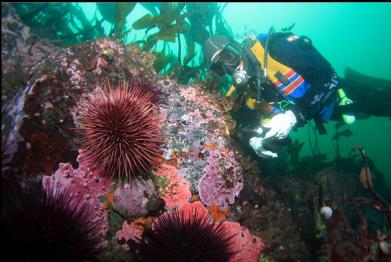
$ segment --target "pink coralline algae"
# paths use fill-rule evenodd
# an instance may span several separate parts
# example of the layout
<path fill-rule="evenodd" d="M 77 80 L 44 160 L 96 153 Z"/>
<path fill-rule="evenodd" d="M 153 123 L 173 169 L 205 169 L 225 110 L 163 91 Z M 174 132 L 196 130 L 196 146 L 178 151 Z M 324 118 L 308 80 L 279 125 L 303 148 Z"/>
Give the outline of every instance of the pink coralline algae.
<path fill-rule="evenodd" d="M 118 208 L 125 209 L 128 213 L 128 215 L 133 216 L 142 216 L 148 213 L 147 212 L 146 205 L 148 201 L 148 197 L 154 193 L 154 187 L 153 183 L 149 180 L 147 181 L 135 180 L 130 184 L 126 184 L 117 188 L 114 193 L 115 204 Z"/>
<path fill-rule="evenodd" d="M 107 194 L 111 181 L 108 177 L 103 177 L 97 173 L 93 173 L 86 168 L 82 156 L 82 151 L 78 158 L 79 164 L 79 169 L 74 169 L 70 163 L 60 163 L 59 168 L 53 176 L 45 176 L 42 181 L 43 185 L 46 190 L 60 188 L 68 189 L 75 198 L 75 201 L 79 200 L 82 195 L 85 202 L 90 204 L 90 207 L 93 212 L 89 213 L 91 214 L 90 223 L 95 224 L 99 224 L 99 234 L 102 240 L 101 245 L 104 246 L 106 245 L 105 237 L 108 230 L 108 214 L 100 200 L 100 197 Z"/>
<path fill-rule="evenodd" d="M 187 203 L 191 197 L 191 193 L 189 188 L 190 182 L 182 178 L 176 168 L 170 165 L 162 164 L 157 171 L 155 175 L 158 177 L 163 177 L 168 179 L 168 183 L 164 189 L 164 193 L 162 197 L 166 204 L 166 206 L 170 208 L 179 207 Z"/>
<path fill-rule="evenodd" d="M 204 105 L 213 110 L 219 111 L 219 110 L 215 105 L 208 103 L 207 99 L 205 99 L 205 94 L 203 97 L 202 94 L 193 87 L 191 86 L 189 86 L 189 87 L 185 89 L 185 88 L 180 89 L 180 94 L 188 100 L 196 103 L 200 105 Z"/>
<path fill-rule="evenodd" d="M 201 201 L 208 206 L 213 204 L 213 203 L 225 208 L 234 203 L 236 198 L 243 188 L 243 180 L 240 165 L 236 160 L 232 151 L 226 153 L 220 150 L 211 150 L 207 159 L 208 163 L 207 167 L 204 170 L 204 174 L 199 183 L 199 193 Z"/>
<path fill-rule="evenodd" d="M 98 76 L 99 75 L 102 73 L 102 69 L 106 68 L 108 65 L 107 61 L 102 57 L 100 56 L 99 55 L 96 59 L 96 67 L 95 72 Z"/>
<path fill-rule="evenodd" d="M 69 64 L 66 58 L 64 56 L 60 61 L 60 70 L 65 73 L 69 76 L 69 81 L 72 87 L 76 89 L 80 89 L 82 84 L 84 84 L 84 76 L 82 70 L 79 68 L 81 67 L 80 63 L 78 59 L 75 59 Z M 68 53 L 73 55 L 69 49 Z"/>
<path fill-rule="evenodd" d="M 134 240 L 132 241 L 138 242 L 140 241 L 142 232 L 141 231 L 135 224 L 134 222 L 129 223 L 126 221 L 124 221 L 122 227 L 123 228 L 116 233 L 116 238 L 122 243 L 122 248 L 127 251 L 130 249 L 128 244 L 126 243 L 130 240 Z"/>
<path fill-rule="evenodd" d="M 103 50 L 109 51 L 109 50 L 113 51 L 118 52 L 119 55 L 122 55 L 124 52 L 124 48 L 118 45 L 114 42 L 113 41 L 106 38 L 102 39 L 97 41 L 98 46 Z"/>
<path fill-rule="evenodd" d="M 261 251 L 264 249 L 265 245 L 263 241 L 260 237 L 252 235 L 250 231 L 245 227 L 236 222 L 231 222 L 227 221 L 223 223 L 223 224 L 226 229 L 227 234 L 231 236 L 233 235 L 233 240 L 234 244 L 232 246 L 233 250 L 235 254 L 228 262 L 257 262 L 259 258 Z"/>

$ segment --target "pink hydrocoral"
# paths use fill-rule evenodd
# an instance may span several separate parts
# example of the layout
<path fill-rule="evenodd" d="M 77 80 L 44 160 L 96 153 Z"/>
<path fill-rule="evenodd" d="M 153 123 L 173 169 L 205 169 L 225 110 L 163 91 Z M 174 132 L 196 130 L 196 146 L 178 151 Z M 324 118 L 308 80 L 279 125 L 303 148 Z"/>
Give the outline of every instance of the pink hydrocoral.
<path fill-rule="evenodd" d="M 132 240 L 136 242 L 139 242 L 141 238 L 141 233 L 142 233 L 138 227 L 137 228 L 134 222 L 130 223 L 126 221 L 124 221 L 122 227 L 123 228 L 116 233 L 116 238 L 122 243 L 122 248 L 127 251 L 130 249 L 128 244 L 126 243 L 130 240 Z"/>
<path fill-rule="evenodd" d="M 172 208 L 181 206 L 188 202 L 191 196 L 191 193 L 189 187 L 190 184 L 188 180 L 182 178 L 179 173 L 177 168 L 166 164 L 162 164 L 156 172 L 156 176 L 163 177 L 167 178 L 169 182 L 167 186 L 165 187 L 164 192 L 165 192 L 162 198 L 165 202 L 167 207 Z"/>
<path fill-rule="evenodd" d="M 227 208 L 229 204 L 233 204 L 236 198 L 243 188 L 243 180 L 239 163 L 236 160 L 232 151 L 226 153 L 221 150 L 216 149 L 209 151 L 210 154 L 207 159 L 208 164 L 204 170 L 204 174 L 199 183 L 199 193 L 201 201 L 208 206 L 214 203 L 224 208 Z"/>
<path fill-rule="evenodd" d="M 259 258 L 261 252 L 265 247 L 264 243 L 262 239 L 256 236 L 252 235 L 250 231 L 245 227 L 236 222 L 224 222 L 223 224 L 228 235 L 233 237 L 232 241 L 235 243 L 232 246 L 234 250 L 232 251 L 237 251 L 233 257 L 228 262 L 257 262 Z"/>
<path fill-rule="evenodd" d="M 93 211 L 91 214 L 90 223 L 95 224 L 99 224 L 99 234 L 102 240 L 100 245 L 105 246 L 106 244 L 105 238 L 108 230 L 108 215 L 104 207 L 103 203 L 100 202 L 100 197 L 107 194 L 111 181 L 108 177 L 103 177 L 98 173 L 89 171 L 86 167 L 82 152 L 81 151 L 78 158 L 79 164 L 79 169 L 73 169 L 72 165 L 68 163 L 60 163 L 59 168 L 53 176 L 45 176 L 42 181 L 44 189 L 49 191 L 52 187 L 54 191 L 57 189 L 64 188 L 68 189 L 72 196 L 75 196 L 75 201 L 79 200 L 82 195 L 85 202 L 88 203 Z"/>

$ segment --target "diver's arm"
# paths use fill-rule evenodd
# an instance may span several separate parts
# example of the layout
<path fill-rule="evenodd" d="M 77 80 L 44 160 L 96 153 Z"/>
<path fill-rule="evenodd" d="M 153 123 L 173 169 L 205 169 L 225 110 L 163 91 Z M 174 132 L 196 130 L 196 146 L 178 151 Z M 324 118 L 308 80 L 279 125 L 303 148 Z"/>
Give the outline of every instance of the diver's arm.
<path fill-rule="evenodd" d="M 294 104 L 287 108 L 292 111 L 296 117 L 297 122 L 296 127 L 300 127 L 305 125 L 309 120 L 314 119 L 323 119 L 323 121 L 328 121 L 330 118 L 334 108 L 337 102 L 337 90 L 339 86 L 339 78 L 337 74 L 333 70 L 323 73 L 329 75 L 328 80 L 322 85 L 314 86 L 310 88 L 302 98 L 296 100 Z"/>

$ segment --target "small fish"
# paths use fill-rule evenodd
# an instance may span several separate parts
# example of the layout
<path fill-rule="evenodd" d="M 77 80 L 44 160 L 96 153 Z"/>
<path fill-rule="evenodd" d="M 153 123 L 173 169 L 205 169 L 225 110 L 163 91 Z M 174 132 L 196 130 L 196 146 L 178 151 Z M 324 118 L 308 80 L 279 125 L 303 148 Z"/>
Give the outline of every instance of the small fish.
<path fill-rule="evenodd" d="M 354 133 L 349 129 L 345 129 L 345 130 L 338 132 L 333 136 L 333 140 L 334 139 L 338 140 L 341 136 L 345 137 L 349 137 L 353 135 Z"/>

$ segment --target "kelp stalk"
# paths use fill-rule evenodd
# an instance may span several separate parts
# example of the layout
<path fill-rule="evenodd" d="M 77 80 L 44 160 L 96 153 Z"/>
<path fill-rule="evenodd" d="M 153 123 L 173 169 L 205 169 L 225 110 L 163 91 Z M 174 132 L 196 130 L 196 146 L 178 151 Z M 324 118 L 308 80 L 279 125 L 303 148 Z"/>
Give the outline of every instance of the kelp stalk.
<path fill-rule="evenodd" d="M 373 186 L 370 172 L 368 164 L 368 159 L 365 150 L 362 146 L 357 146 L 352 148 L 355 149 L 359 150 L 361 155 L 364 160 L 364 166 L 363 166 L 365 173 L 365 188 L 369 190 L 369 191 L 384 207 L 387 213 L 387 217 L 388 221 L 391 221 L 391 207 L 389 203 L 379 194 L 376 191 Z"/>

